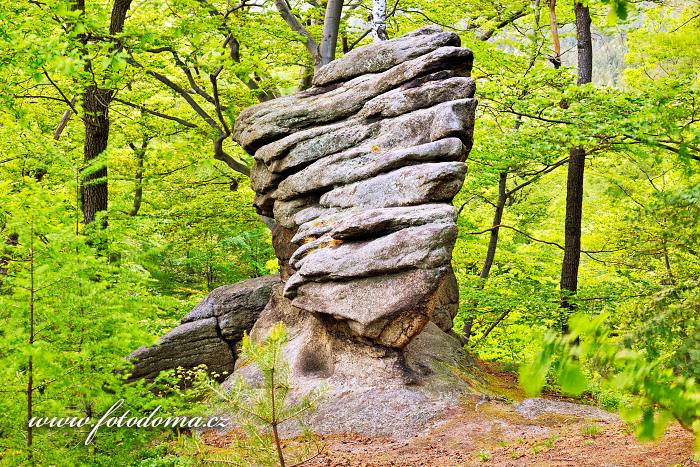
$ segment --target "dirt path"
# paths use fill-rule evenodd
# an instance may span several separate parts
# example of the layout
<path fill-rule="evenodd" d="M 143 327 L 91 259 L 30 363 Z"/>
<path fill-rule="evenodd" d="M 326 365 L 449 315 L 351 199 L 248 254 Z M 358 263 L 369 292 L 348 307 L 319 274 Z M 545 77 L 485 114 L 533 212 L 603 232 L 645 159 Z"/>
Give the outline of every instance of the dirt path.
<path fill-rule="evenodd" d="M 441 424 L 426 433 L 404 441 L 363 437 L 355 435 L 336 435 L 324 437 L 325 451 L 302 465 L 309 466 L 464 466 L 479 465 L 524 466 L 666 466 L 674 465 L 699 466 L 693 460 L 693 436 L 678 426 L 671 426 L 662 441 L 652 444 L 639 444 L 623 422 L 585 419 L 574 415 L 545 413 L 533 419 L 520 415 L 512 405 L 499 402 L 488 402 L 458 409 L 447 415 Z"/>

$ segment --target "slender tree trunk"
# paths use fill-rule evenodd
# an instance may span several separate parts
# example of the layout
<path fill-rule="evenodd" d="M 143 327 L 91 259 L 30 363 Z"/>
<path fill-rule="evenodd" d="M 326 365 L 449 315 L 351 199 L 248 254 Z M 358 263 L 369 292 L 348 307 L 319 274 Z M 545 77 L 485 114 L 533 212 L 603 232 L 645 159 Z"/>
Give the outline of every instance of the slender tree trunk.
<path fill-rule="evenodd" d="M 62 133 L 66 127 L 72 115 L 72 111 L 73 110 L 69 109 L 64 112 L 64 114 L 56 128 L 54 132 L 53 137 L 55 140 L 59 140 Z M 71 100 L 71 105 L 75 105 L 77 99 L 75 96 Z"/>
<path fill-rule="evenodd" d="M 384 41 L 389 39 L 388 37 L 386 25 L 386 8 L 387 4 L 386 0 L 373 0 L 372 11 L 372 31 L 374 42 Z"/>
<path fill-rule="evenodd" d="M 327 64 L 335 59 L 335 54 L 343 5 L 343 0 L 329 0 L 326 7 L 323 31 L 320 47 L 320 53 L 319 60 L 317 64 L 317 68 Z"/>
<path fill-rule="evenodd" d="M 550 26 L 553 44 L 554 56 L 551 61 L 556 69 L 561 68 L 561 50 L 558 32 L 558 28 L 556 12 L 556 0 L 550 0 L 549 6 Z"/>
<path fill-rule="evenodd" d="M 33 368 L 33 358 L 30 351 L 27 369 L 28 375 L 26 391 L 27 401 L 27 438 L 28 460 L 30 465 L 34 465 L 33 456 L 33 428 L 30 423 L 33 416 L 33 393 L 34 389 L 33 382 L 34 377 Z M 34 242 L 34 231 L 32 226 L 30 237 L 29 265 L 30 269 L 29 326 L 29 337 L 28 342 L 30 347 L 33 347 L 35 334 L 34 328 L 35 302 L 35 271 Z"/>
<path fill-rule="evenodd" d="M 495 258 L 497 248 L 500 226 L 502 222 L 502 218 L 507 198 L 506 184 L 508 173 L 506 172 L 501 172 L 499 180 L 499 195 L 494 214 L 492 225 L 492 229 L 490 233 L 490 239 L 486 257 L 480 274 L 480 278 L 485 279 L 488 277 Z"/>
<path fill-rule="evenodd" d="M 578 274 L 581 250 L 581 229 L 584 174 L 586 153 L 585 148 L 578 146 L 571 149 L 568 167 L 565 230 L 564 258 L 562 264 L 560 287 L 562 293 L 561 304 L 561 326 L 564 333 L 568 333 L 568 315 L 573 306 L 570 299 L 577 291 L 578 285 Z M 592 78 L 592 55 L 591 22 L 589 9 L 581 3 L 575 2 L 578 57 L 578 77 L 577 84 L 590 83 Z"/>
<path fill-rule="evenodd" d="M 479 276 L 483 281 L 478 285 L 479 289 L 483 288 L 488 277 L 496 255 L 500 226 L 501 224 L 507 198 L 507 189 L 506 185 L 508 174 L 507 172 L 500 172 L 498 189 L 499 195 L 494 214 L 487 253 L 481 270 Z M 464 338 L 465 344 L 468 344 L 471 338 L 472 329 L 474 321 L 474 311 L 479 303 L 475 300 L 469 305 L 472 311 L 466 319 L 463 328 Z"/>

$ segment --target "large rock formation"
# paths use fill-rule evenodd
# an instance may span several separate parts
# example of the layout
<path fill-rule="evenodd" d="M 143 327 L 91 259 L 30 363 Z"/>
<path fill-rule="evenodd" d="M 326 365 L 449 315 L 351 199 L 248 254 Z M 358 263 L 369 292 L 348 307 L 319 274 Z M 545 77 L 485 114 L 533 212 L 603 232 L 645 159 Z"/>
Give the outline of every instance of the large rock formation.
<path fill-rule="evenodd" d="M 245 332 L 249 332 L 270 299 L 273 286 L 280 282 L 278 274 L 244 281 L 233 285 L 223 286 L 214 290 L 183 318 L 180 325 L 161 337 L 156 345 L 137 349 L 128 357 L 134 364 L 129 379 L 145 378 L 151 379 L 157 376 L 161 371 L 180 368 L 189 370 L 204 364 L 210 373 L 218 375 L 222 379 L 233 372 L 236 355 L 236 347 Z"/>
<path fill-rule="evenodd" d="M 442 330 L 450 330 L 457 307 L 456 285 L 450 262 L 456 235 L 456 210 L 449 204 L 462 185 L 466 170 L 464 161 L 472 144 L 473 117 L 476 104 L 474 80 L 469 77 L 473 53 L 460 46 L 459 36 L 429 26 L 392 41 L 358 48 L 318 71 L 312 89 L 245 109 L 239 116 L 233 136 L 256 159 L 251 178 L 259 214 L 274 218 L 279 225 L 274 233 L 282 266 L 283 294 L 294 307 L 332 318 L 352 335 L 386 347 L 403 348 L 417 335 L 434 315 Z"/>
<path fill-rule="evenodd" d="M 294 387 L 301 392 L 325 383 L 330 387 L 325 401 L 314 416 L 312 427 L 320 431 L 359 431 L 375 434 L 411 431 L 454 401 L 467 388 L 453 370 L 464 362 L 458 342 L 448 334 L 458 307 L 457 285 L 451 266 L 452 251 L 457 234 L 456 211 L 450 203 L 466 177 L 465 160 L 471 147 L 476 102 L 474 81 L 470 76 L 472 51 L 460 47 L 459 36 L 428 26 L 396 39 L 356 49 L 317 71 L 312 89 L 247 108 L 239 116 L 233 136 L 255 159 L 250 182 L 256 192 L 255 205 L 261 215 L 274 218 L 273 242 L 280 264 L 282 283 L 274 287 L 272 298 L 253 328 L 252 339 L 262 340 L 277 320 L 287 324 L 290 339 L 286 349 Z M 253 367 L 240 367 L 236 373 L 253 377 Z"/>

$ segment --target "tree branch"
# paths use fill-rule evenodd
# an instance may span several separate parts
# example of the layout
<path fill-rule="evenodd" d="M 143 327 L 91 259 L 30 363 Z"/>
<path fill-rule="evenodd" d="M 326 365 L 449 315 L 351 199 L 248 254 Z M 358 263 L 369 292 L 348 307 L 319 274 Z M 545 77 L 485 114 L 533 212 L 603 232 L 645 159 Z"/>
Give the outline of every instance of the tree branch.
<path fill-rule="evenodd" d="M 190 122 L 180 118 L 149 109 L 141 105 L 132 103 L 118 98 L 113 98 L 113 100 L 124 105 L 134 108 L 138 109 L 144 112 L 161 118 L 177 122 L 189 128 L 199 128 L 198 126 Z"/>
<path fill-rule="evenodd" d="M 318 61 L 320 52 L 319 46 L 306 29 L 301 24 L 291 10 L 289 5 L 286 0 L 275 0 L 275 5 L 278 10 L 285 21 L 292 30 L 304 37 L 305 41 L 305 46 L 315 63 Z"/>

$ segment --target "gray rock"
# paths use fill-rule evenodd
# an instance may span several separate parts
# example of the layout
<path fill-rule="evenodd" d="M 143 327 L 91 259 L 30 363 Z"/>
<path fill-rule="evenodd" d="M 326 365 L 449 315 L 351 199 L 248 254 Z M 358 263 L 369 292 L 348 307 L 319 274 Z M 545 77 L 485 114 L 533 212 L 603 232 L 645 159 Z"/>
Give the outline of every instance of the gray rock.
<path fill-rule="evenodd" d="M 273 210 L 275 220 L 281 225 L 287 228 L 294 229 L 298 226 L 296 219 L 298 214 L 312 206 L 318 204 L 318 197 L 310 196 L 300 198 L 296 198 L 288 200 L 275 200 Z"/>
<path fill-rule="evenodd" d="M 272 190 L 277 184 L 281 178 L 279 175 L 272 174 L 267 168 L 265 164 L 260 161 L 256 160 L 251 168 L 250 183 L 251 188 L 257 193 L 266 193 Z"/>
<path fill-rule="evenodd" d="M 349 120 L 339 124 L 302 131 L 281 140 L 260 150 L 266 159 L 270 172 L 287 174 L 322 158 L 353 148 L 347 156 L 349 158 L 372 152 L 382 152 L 419 145 L 451 137 L 459 137 L 467 149 L 471 148 L 472 142 L 473 122 L 476 103 L 475 99 L 463 99 L 439 104 L 428 109 L 422 109 L 393 118 L 383 119 L 374 123 L 366 123 Z"/>
<path fill-rule="evenodd" d="M 466 157 L 472 146 L 475 109 L 475 82 L 470 77 L 472 52 L 458 48 L 458 37 L 430 26 L 400 38 L 361 47 L 317 71 L 312 89 L 243 110 L 234 128 L 234 138 L 255 158 L 252 185 L 256 192 L 255 205 L 264 215 L 274 215 L 273 239 L 284 282 L 273 287 L 272 297 L 251 330 L 251 340 L 261 342 L 276 322 L 286 323 L 289 339 L 284 350 L 292 386 L 292 398 L 325 384 L 328 388 L 326 396 L 309 420 L 312 430 L 323 433 L 356 432 L 371 435 L 411 436 L 470 391 L 463 378 L 471 373 L 459 342 L 449 334 L 459 305 L 457 283 L 450 263 L 457 232 L 456 211 L 450 202 L 463 183 Z M 236 362 L 236 375 L 260 383 L 256 366 L 240 360 Z M 281 426 L 286 436 L 299 432 L 299 426 Z"/>
<path fill-rule="evenodd" d="M 460 46 L 460 37 L 453 33 L 444 33 L 436 26 L 426 26 L 398 38 L 387 41 L 360 47 L 349 52 L 342 57 L 322 67 L 316 73 L 313 80 L 313 86 L 324 86 L 338 81 L 350 79 L 363 74 L 382 72 L 401 63 L 427 53 L 441 46 Z"/>
<path fill-rule="evenodd" d="M 181 320 L 185 323 L 214 317 L 218 318 L 218 323 L 223 339 L 235 341 L 241 340 L 244 332 L 252 328 L 260 313 L 269 300 L 273 286 L 281 281 L 278 275 L 270 275 L 243 281 L 232 285 L 221 286 L 215 289 Z"/>
<path fill-rule="evenodd" d="M 223 374 L 232 372 L 235 359 L 234 350 L 236 344 L 242 337 L 244 332 L 250 331 L 271 297 L 273 286 L 280 283 L 279 275 L 272 275 L 244 281 L 215 289 L 182 319 L 182 324 L 161 337 L 156 345 L 137 349 L 128 358 L 135 363 L 129 379 L 153 378 L 165 370 L 178 368 L 191 369 L 204 364 L 210 373 Z"/>
<path fill-rule="evenodd" d="M 313 315 L 294 307 L 278 293 L 273 293 L 271 304 L 263 312 L 251 334 L 253 340 L 263 340 L 274 323 L 281 321 L 287 326 L 288 340 L 283 353 L 290 369 L 291 398 L 325 387 L 316 409 L 303 421 L 313 431 L 319 433 L 357 433 L 368 436 L 388 436 L 405 439 L 430 426 L 449 408 L 459 406 L 463 397 L 479 393 L 450 368 L 460 368 L 462 372 L 468 372 L 472 364 L 457 340 L 429 322 L 417 336 L 401 350 L 384 347 L 346 337 L 342 329 L 329 329 L 327 323 Z M 254 365 L 239 361 L 234 375 L 224 384 L 228 388 L 238 376 L 250 382 L 260 381 L 259 372 Z M 284 437 L 298 434 L 301 428 L 291 421 L 280 427 Z"/>
<path fill-rule="evenodd" d="M 162 371 L 176 368 L 191 369 L 204 364 L 209 372 L 223 376 L 232 372 L 234 365 L 234 356 L 230 347 L 219 335 L 216 318 L 212 317 L 186 323 L 177 327 L 161 338 L 156 345 L 149 347 L 142 347 L 133 352 L 128 359 L 134 363 L 129 380 L 143 378 L 152 379 Z"/>
<path fill-rule="evenodd" d="M 430 107 L 440 103 L 473 97 L 475 90 L 475 79 L 466 77 L 456 77 L 438 81 L 430 81 L 420 86 L 396 89 L 374 98 L 365 104 L 356 117 L 364 119 L 382 117 L 392 117 L 404 114 L 414 110 Z"/>
<path fill-rule="evenodd" d="M 459 290 L 456 278 L 452 269 L 449 269 L 440 286 L 434 295 L 433 310 L 432 314 L 430 318 L 432 322 L 436 324 L 442 331 L 447 332 L 451 331 L 454 325 L 454 319 L 459 310 Z"/>
<path fill-rule="evenodd" d="M 285 295 L 289 297 L 294 296 L 297 287 L 310 279 L 317 281 L 357 278 L 392 273 L 414 268 L 429 269 L 449 265 L 457 231 L 456 226 L 451 222 L 433 223 L 404 229 L 373 240 L 335 244 L 330 247 L 322 247 L 310 252 L 298 262 L 298 272 L 286 282 Z"/>
<path fill-rule="evenodd" d="M 448 268 L 424 270 L 418 269 L 397 273 L 359 279 L 348 282 L 310 282 L 301 286 L 292 302 L 293 306 L 313 312 L 325 313 L 347 323 L 350 330 L 360 336 L 372 339 L 383 345 L 394 347 L 403 347 L 422 330 L 432 315 L 438 301 L 434 297 L 448 274 Z"/>
<path fill-rule="evenodd" d="M 443 163 L 430 163 L 404 167 L 372 178 L 337 188 L 321 196 L 320 201 L 321 206 L 342 208 L 353 207 L 375 208 L 379 207 L 408 206 L 425 203 L 450 202 L 460 189 L 466 174 L 466 164 L 459 162 L 445 162 Z"/>
<path fill-rule="evenodd" d="M 457 212 L 454 206 L 446 204 L 424 204 L 418 206 L 383 208 L 370 209 L 356 212 L 350 212 L 334 223 L 333 227 L 329 234 L 331 238 L 343 240 L 357 238 L 377 237 L 382 235 L 409 227 L 418 226 L 435 222 L 456 222 Z"/>
<path fill-rule="evenodd" d="M 247 108 L 240 113 L 233 130 L 233 136 L 247 151 L 252 152 L 270 142 L 299 130 L 324 123 L 334 122 L 356 113 L 369 99 L 395 88 L 417 77 L 444 69 L 455 68 L 463 69 L 466 76 L 470 72 L 473 56 L 471 50 L 448 46 L 439 48 L 417 58 L 402 63 L 381 73 L 359 76 L 333 89 L 314 89 L 269 101 Z"/>
<path fill-rule="evenodd" d="M 279 185 L 274 194 L 276 199 L 286 200 L 307 194 L 369 178 L 378 174 L 408 165 L 436 161 L 456 161 L 462 159 L 466 151 L 465 147 L 458 138 L 447 138 L 440 140 L 406 148 L 383 150 L 377 148 L 365 150 L 359 150 L 355 149 L 339 153 L 320 159 L 302 170 L 287 177 Z"/>
<path fill-rule="evenodd" d="M 525 417 L 532 419 L 545 414 L 571 415 L 580 418 L 608 422 L 614 422 L 619 420 L 616 415 L 605 411 L 596 407 L 568 402 L 538 398 L 533 398 L 525 400 L 516 406 L 516 411 Z"/>

